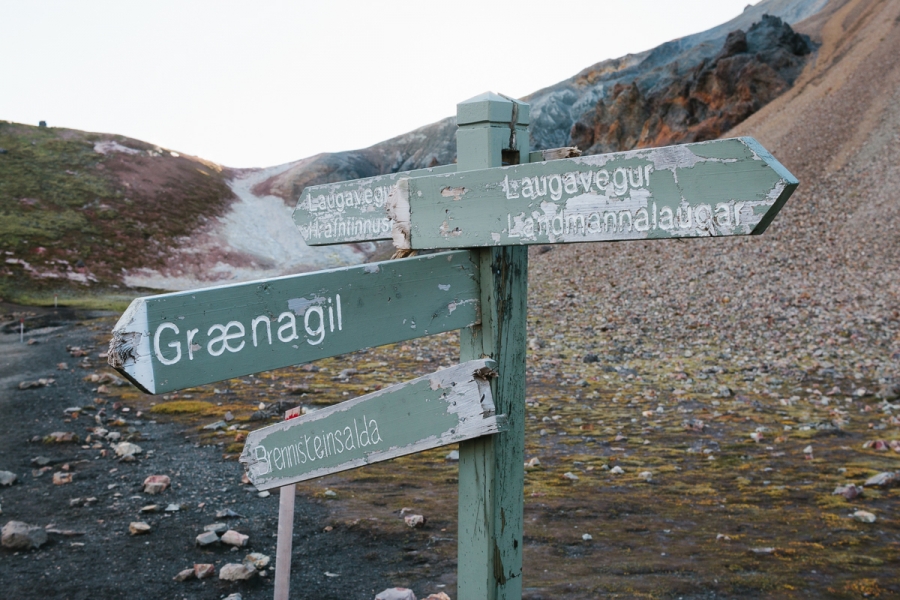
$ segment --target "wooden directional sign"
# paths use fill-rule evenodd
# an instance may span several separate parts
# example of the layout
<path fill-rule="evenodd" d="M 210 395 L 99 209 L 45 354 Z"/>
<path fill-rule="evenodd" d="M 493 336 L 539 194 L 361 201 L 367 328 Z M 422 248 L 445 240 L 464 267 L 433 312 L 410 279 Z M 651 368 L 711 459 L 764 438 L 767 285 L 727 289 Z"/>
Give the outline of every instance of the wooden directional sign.
<path fill-rule="evenodd" d="M 307 244 L 315 246 L 365 241 L 391 240 L 391 223 L 387 215 L 385 205 L 388 197 L 400 178 L 456 172 L 456 164 L 425 169 L 403 172 L 310 187 L 302 190 L 293 218 Z"/>
<path fill-rule="evenodd" d="M 648 149 L 400 180 L 388 206 L 394 219 L 394 245 L 414 249 L 608 241 L 755 234 L 762 233 L 797 186 L 799 181 L 754 139 L 745 137 L 677 146 Z"/>
<path fill-rule="evenodd" d="M 363 241 L 391 240 L 393 223 L 387 214 L 386 205 L 389 195 L 395 190 L 397 181 L 404 178 L 457 172 L 456 164 L 423 169 L 308 187 L 301 192 L 297 206 L 293 213 L 293 219 L 308 245 L 314 246 L 338 244 Z M 581 154 L 576 147 L 550 149 L 530 153 L 529 162 L 548 160 Z"/>
<path fill-rule="evenodd" d="M 117 323 L 110 344 L 109 363 L 147 393 L 161 393 L 373 347 L 467 327 L 480 322 L 479 268 L 468 251 L 457 251 L 259 281 L 136 299 Z"/>
<path fill-rule="evenodd" d="M 488 378 L 493 374 L 491 361 L 483 359 L 468 362 L 311 413 L 257 430 L 248 435 L 240 461 L 247 466 L 250 479 L 256 487 L 263 490 L 286 485 L 497 432 L 505 425 L 504 415 L 496 416 Z"/>

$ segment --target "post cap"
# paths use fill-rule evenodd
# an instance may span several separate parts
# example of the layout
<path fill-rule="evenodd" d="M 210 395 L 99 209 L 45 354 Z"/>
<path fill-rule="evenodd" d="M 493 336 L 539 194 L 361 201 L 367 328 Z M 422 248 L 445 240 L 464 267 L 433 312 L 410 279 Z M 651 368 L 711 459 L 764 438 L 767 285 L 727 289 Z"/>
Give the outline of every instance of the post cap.
<path fill-rule="evenodd" d="M 530 123 L 530 108 L 529 104 L 492 92 L 486 92 L 457 104 L 457 122 L 459 126 L 485 122 L 500 123 L 508 125 L 512 119 L 514 104 L 518 105 L 517 112 L 517 124 L 524 126 Z"/>

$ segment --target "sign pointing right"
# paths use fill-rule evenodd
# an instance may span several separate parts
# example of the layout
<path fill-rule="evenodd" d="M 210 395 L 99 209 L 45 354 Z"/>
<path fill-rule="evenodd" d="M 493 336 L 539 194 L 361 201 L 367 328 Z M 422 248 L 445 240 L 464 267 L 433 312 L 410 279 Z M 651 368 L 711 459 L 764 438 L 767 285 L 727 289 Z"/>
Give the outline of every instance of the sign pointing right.
<path fill-rule="evenodd" d="M 566 159 L 488 169 L 400 179 L 388 202 L 389 215 L 394 219 L 393 238 L 397 248 L 423 249 L 605 241 L 756 234 L 763 232 L 797 186 L 799 181 L 753 138 L 747 137 Z"/>

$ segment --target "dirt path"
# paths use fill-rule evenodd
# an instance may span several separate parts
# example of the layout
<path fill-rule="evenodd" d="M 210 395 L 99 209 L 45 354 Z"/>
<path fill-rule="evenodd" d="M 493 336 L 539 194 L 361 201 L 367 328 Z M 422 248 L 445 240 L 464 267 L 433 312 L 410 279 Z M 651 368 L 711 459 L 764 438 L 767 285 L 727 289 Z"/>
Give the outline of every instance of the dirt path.
<path fill-rule="evenodd" d="M 66 533 L 50 533 L 48 542 L 38 550 L 15 552 L 0 548 L 0 575 L 4 598 L 218 598 L 239 590 L 245 599 L 272 597 L 272 571 L 247 583 L 221 582 L 217 576 L 201 581 L 174 582 L 173 576 L 196 563 L 213 563 L 218 571 L 224 564 L 240 562 L 250 551 L 270 555 L 274 566 L 277 494 L 263 498 L 241 482 L 241 465 L 223 460 L 220 448 L 195 444 L 196 428 L 155 421 L 135 410 L 114 409 L 112 401 L 95 405 L 98 385 L 82 380 L 105 363 L 97 356 L 104 348 L 92 347 L 88 357 L 94 367 L 87 369 L 66 350 L 66 346 L 93 347 L 99 331 L 108 331 L 112 323 L 107 319 L 64 322 L 26 332 L 26 339 L 37 340 L 34 345 L 21 345 L 17 334 L 0 333 L 0 469 L 14 472 L 19 478 L 13 486 L 0 488 L 1 523 L 16 520 Z M 370 598 L 381 589 L 409 581 L 403 573 L 411 564 L 403 549 L 411 540 L 386 536 L 373 537 L 364 530 L 338 526 L 326 533 L 330 511 L 323 501 L 299 497 L 296 510 L 292 588 L 295 597 L 336 598 Z M 133 463 L 116 459 L 110 442 L 91 433 L 99 410 L 83 410 L 77 419 L 65 415 L 65 408 L 89 406 L 106 411 L 104 427 L 139 445 L 143 451 Z M 219 521 L 250 537 L 249 547 L 237 550 L 221 544 L 202 549 L 193 542 L 204 526 Z M 173 485 L 159 496 L 142 493 L 143 479 L 154 474 L 169 475 Z M 74 432 L 79 442 L 44 444 L 41 439 L 55 431 Z M 56 380 L 48 386 L 19 391 L 18 382 L 42 377 Z M 129 523 L 143 520 L 153 528 L 148 535 L 130 536 Z M 72 473 L 72 483 L 54 486 L 53 473 Z M 217 520 L 216 512 L 229 508 L 243 517 Z M 46 456 L 48 469 L 42 474 L 31 460 Z M 159 512 L 141 513 L 141 506 L 159 504 Z M 164 511 L 171 504 L 181 506 L 177 512 Z M 56 365 L 67 362 L 65 371 Z"/>

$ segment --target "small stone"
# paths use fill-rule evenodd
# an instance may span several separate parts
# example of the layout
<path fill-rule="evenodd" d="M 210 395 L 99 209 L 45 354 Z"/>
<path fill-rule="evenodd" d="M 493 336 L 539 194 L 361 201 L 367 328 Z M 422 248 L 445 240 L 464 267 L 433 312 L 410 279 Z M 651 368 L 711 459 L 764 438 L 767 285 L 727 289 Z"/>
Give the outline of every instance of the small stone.
<path fill-rule="evenodd" d="M 859 496 L 864 492 L 863 488 L 857 486 L 851 483 L 843 486 L 839 486 L 835 488 L 833 495 L 842 495 L 845 499 L 850 500 L 854 499 Z"/>
<path fill-rule="evenodd" d="M 892 401 L 900 399 L 900 381 L 896 382 L 886 383 L 878 390 L 877 396 L 881 399 L 887 401 Z"/>
<path fill-rule="evenodd" d="M 177 582 L 182 582 L 191 579 L 195 577 L 195 573 L 194 569 L 190 568 L 189 569 L 185 569 L 181 571 L 172 579 Z"/>
<path fill-rule="evenodd" d="M 43 467 L 48 465 L 52 462 L 49 458 L 41 456 L 37 456 L 31 460 L 31 464 L 39 467 Z"/>
<path fill-rule="evenodd" d="M 143 483 L 143 490 L 145 493 L 153 495 L 161 493 L 169 487 L 170 483 L 170 478 L 166 475 L 151 475 L 146 478 Z"/>
<path fill-rule="evenodd" d="M 224 421 L 219 421 L 206 425 L 202 429 L 206 430 L 210 430 L 214 431 L 220 429 L 224 429 L 228 424 Z"/>
<path fill-rule="evenodd" d="M 17 475 L 9 471 L 0 471 L 0 486 L 10 486 L 14 484 L 17 480 Z"/>
<path fill-rule="evenodd" d="M 765 555 L 768 554 L 773 554 L 777 550 L 773 547 L 756 547 L 749 550 L 755 554 Z"/>
<path fill-rule="evenodd" d="M 160 506 L 157 504 L 150 504 L 152 505 L 147 505 L 143 506 L 140 510 L 141 513 L 148 513 L 157 512 L 160 510 Z"/>
<path fill-rule="evenodd" d="M 416 596 L 411 589 L 397 587 L 386 589 L 376 595 L 374 600 L 416 600 Z"/>
<path fill-rule="evenodd" d="M 579 477 L 573 473 L 571 472 L 567 472 L 563 474 L 563 478 L 564 478 L 571 481 L 578 481 Z"/>
<path fill-rule="evenodd" d="M 863 485 L 867 487 L 889 487 L 897 482 L 898 477 L 894 472 L 883 472 L 875 475 L 866 480 Z"/>
<path fill-rule="evenodd" d="M 610 472 L 612 474 L 624 474 L 625 472 L 620 466 L 616 466 L 612 468 L 611 467 Z"/>
<path fill-rule="evenodd" d="M 215 574 L 215 566 L 212 564 L 199 563 L 201 564 L 194 564 L 193 571 L 197 579 L 204 579 L 211 576 Z"/>
<path fill-rule="evenodd" d="M 537 468 L 541 466 L 541 463 L 538 457 L 533 457 L 526 462 L 525 463 L 525 468 L 529 468 L 532 469 Z"/>
<path fill-rule="evenodd" d="M 227 581 L 241 581 L 248 580 L 258 573 L 253 567 L 252 567 L 239 563 L 230 563 L 223 566 L 219 572 L 219 579 Z"/>
<path fill-rule="evenodd" d="M 243 563 L 254 568 L 259 571 L 265 569 L 269 564 L 271 560 L 269 556 L 261 553 L 251 553 L 244 558 Z"/>
<path fill-rule="evenodd" d="M 18 385 L 18 389 L 23 390 L 43 387 L 51 384 L 55 382 L 55 380 L 51 378 L 42 378 L 32 381 L 21 381 Z"/>
<path fill-rule="evenodd" d="M 225 600 L 243 600 L 242 596 L 240 592 L 235 592 L 231 594 L 222 599 Z"/>
<path fill-rule="evenodd" d="M 135 444 L 128 442 L 123 442 L 116 445 L 114 449 L 116 456 L 123 457 L 136 455 L 141 453 L 142 451 L 141 447 Z"/>
<path fill-rule="evenodd" d="M 600 359 L 598 355 L 593 353 L 588 353 L 586 354 L 585 354 L 582 360 L 585 363 L 595 363 L 599 362 Z"/>
<path fill-rule="evenodd" d="M 854 512 L 852 516 L 857 521 L 865 523 L 873 523 L 876 521 L 876 517 L 873 513 L 863 510 L 859 510 Z"/>
<path fill-rule="evenodd" d="M 38 548 L 46 542 L 48 538 L 47 533 L 43 528 L 35 526 L 19 521 L 9 521 L 0 531 L 0 543 L 5 548 L 12 550 L 28 550 L 34 548 Z"/>
<path fill-rule="evenodd" d="M 586 533 L 582 535 L 582 540 L 585 541 L 591 541 L 593 538 L 591 534 Z"/>
<path fill-rule="evenodd" d="M 140 521 L 138 522 L 131 522 L 129 526 L 129 532 L 135 536 L 149 533 L 152 529 L 150 525 L 145 522 Z"/>
<path fill-rule="evenodd" d="M 338 497 L 337 493 L 332 490 L 328 489 L 326 489 L 323 494 L 325 498 L 332 499 L 334 499 Z"/>
<path fill-rule="evenodd" d="M 52 481 L 54 485 L 62 485 L 67 484 L 72 482 L 73 477 L 72 473 L 57 472 L 53 474 Z"/>
<path fill-rule="evenodd" d="M 180 511 L 181 507 L 179 504 L 177 504 L 171 503 L 173 504 L 168 504 L 165 510 L 165 512 L 176 512 Z"/>
<path fill-rule="evenodd" d="M 228 508 L 217 511 L 215 516 L 217 519 L 228 518 L 243 518 L 243 515 L 240 514 L 229 508 Z"/>
<path fill-rule="evenodd" d="M 652 479 L 652 472 L 648 471 L 644 471 L 639 473 L 639 477 L 648 481 Z"/>
<path fill-rule="evenodd" d="M 453 450 L 444 458 L 449 461 L 459 461 L 459 454 L 458 450 Z"/>
<path fill-rule="evenodd" d="M 203 547 L 219 542 L 219 536 L 215 532 L 211 531 L 207 531 L 203 533 L 198 535 L 195 540 L 195 544 L 199 546 Z"/>
<path fill-rule="evenodd" d="M 243 547 L 247 546 L 249 542 L 249 536 L 233 530 L 228 530 L 221 536 L 221 542 L 232 546 Z"/>
<path fill-rule="evenodd" d="M 411 528 L 420 528 L 425 525 L 426 520 L 423 515 L 413 514 L 404 516 L 404 520 L 407 526 Z"/>
<path fill-rule="evenodd" d="M 219 534 L 223 533 L 228 530 L 227 524 L 219 522 L 204 526 L 204 531 L 210 531 L 214 533 Z"/>
<path fill-rule="evenodd" d="M 884 440 L 869 440 L 863 444 L 863 449 L 872 449 L 878 451 L 884 451 L 888 450 L 890 446 L 888 442 Z"/>
<path fill-rule="evenodd" d="M 233 414 L 229 411 L 227 411 L 224 415 L 223 417 L 224 421 L 229 422 L 231 421 L 235 418 Z"/>
<path fill-rule="evenodd" d="M 439 593 L 431 594 L 423 600 L 451 600 L 447 594 L 443 592 L 437 592 Z"/>
<path fill-rule="evenodd" d="M 266 498 L 270 496 L 271 495 L 269 491 L 267 491 L 265 490 L 260 492 L 256 495 L 260 498 Z"/>
<path fill-rule="evenodd" d="M 52 432 L 43 438 L 44 443 L 64 443 L 79 442 L 78 437 L 72 432 Z"/>

